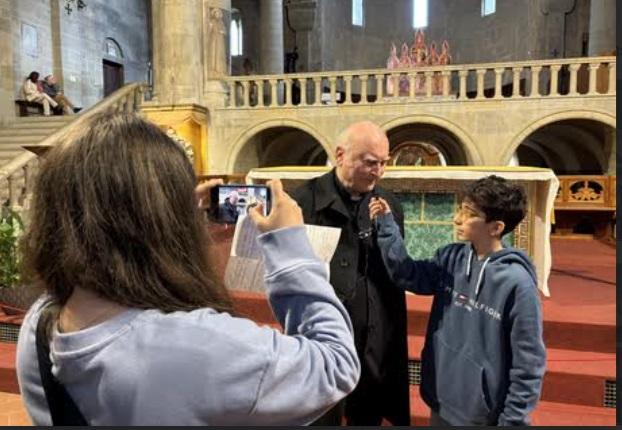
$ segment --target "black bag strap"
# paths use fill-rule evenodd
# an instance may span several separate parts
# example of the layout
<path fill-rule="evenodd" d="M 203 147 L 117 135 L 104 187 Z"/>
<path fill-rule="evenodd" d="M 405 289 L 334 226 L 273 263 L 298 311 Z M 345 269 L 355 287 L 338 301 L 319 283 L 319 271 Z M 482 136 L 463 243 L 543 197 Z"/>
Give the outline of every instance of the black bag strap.
<path fill-rule="evenodd" d="M 36 342 L 39 370 L 53 425 L 80 426 L 88 426 L 87 422 L 70 396 L 63 385 L 56 379 L 52 373 L 52 364 L 50 358 L 50 349 L 47 331 L 48 323 L 53 315 L 49 310 L 49 305 L 42 309 L 37 326 L 36 335 Z"/>

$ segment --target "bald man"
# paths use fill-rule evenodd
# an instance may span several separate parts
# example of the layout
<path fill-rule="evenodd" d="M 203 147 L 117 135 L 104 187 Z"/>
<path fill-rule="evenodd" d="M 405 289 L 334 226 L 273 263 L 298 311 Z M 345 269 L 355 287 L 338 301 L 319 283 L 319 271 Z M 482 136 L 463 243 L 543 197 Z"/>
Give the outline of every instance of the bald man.
<path fill-rule="evenodd" d="M 389 204 L 403 235 L 403 212 L 400 204 L 392 194 L 378 186 L 389 158 L 389 143 L 386 134 L 374 123 L 366 121 L 352 124 L 337 137 L 335 155 L 336 167 L 328 173 L 305 183 L 291 194 L 302 209 L 305 223 L 338 227 L 342 229 L 337 249 L 330 264 L 330 282 L 349 313 L 353 323 L 355 342 L 362 367 L 361 379 L 354 392 L 314 424 L 319 425 L 340 425 L 344 415 L 348 425 L 380 425 L 384 417 L 394 425 L 410 425 L 407 359 L 405 295 L 390 280 L 378 249 L 375 230 L 369 216 L 369 201 L 374 196 L 383 197 Z"/>

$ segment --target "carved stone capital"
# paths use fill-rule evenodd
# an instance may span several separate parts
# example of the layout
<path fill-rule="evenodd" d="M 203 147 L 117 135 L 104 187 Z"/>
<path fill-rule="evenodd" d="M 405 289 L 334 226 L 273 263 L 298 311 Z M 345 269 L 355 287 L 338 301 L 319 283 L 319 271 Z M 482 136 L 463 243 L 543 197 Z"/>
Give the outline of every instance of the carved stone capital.
<path fill-rule="evenodd" d="M 286 0 L 285 3 L 287 10 L 290 26 L 297 32 L 310 31 L 313 29 L 315 21 L 317 6 L 317 0 Z"/>

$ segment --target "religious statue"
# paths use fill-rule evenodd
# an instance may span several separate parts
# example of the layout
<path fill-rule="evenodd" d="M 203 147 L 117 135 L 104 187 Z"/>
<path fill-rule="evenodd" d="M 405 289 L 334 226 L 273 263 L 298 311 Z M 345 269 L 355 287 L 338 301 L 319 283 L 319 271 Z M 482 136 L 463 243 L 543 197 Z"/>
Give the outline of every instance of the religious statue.
<path fill-rule="evenodd" d="M 449 51 L 449 45 L 447 41 L 448 40 L 444 40 L 441 46 L 441 52 L 438 56 L 438 66 L 445 66 L 451 64 L 451 57 Z M 435 86 L 434 91 L 438 94 L 442 94 L 443 89 L 442 76 L 435 76 Z"/>
<path fill-rule="evenodd" d="M 208 70 L 211 77 L 221 77 L 227 75 L 226 58 L 226 54 L 225 43 L 227 34 L 225 25 L 223 21 L 223 17 L 221 9 L 217 8 L 212 8 L 210 15 L 209 23 L 208 44 L 209 49 L 208 52 Z"/>
<path fill-rule="evenodd" d="M 451 57 L 449 48 L 449 44 L 447 40 L 444 40 L 442 44 L 441 52 L 439 56 L 439 64 L 442 65 L 447 65 L 451 64 Z"/>
<path fill-rule="evenodd" d="M 436 42 L 432 41 L 430 45 L 429 52 L 428 64 L 431 65 L 438 65 L 439 61 L 439 55 L 436 48 Z"/>
<path fill-rule="evenodd" d="M 451 64 L 452 59 L 449 50 L 449 44 L 447 40 L 442 41 L 440 55 L 437 49 L 437 45 L 435 41 L 431 42 L 429 48 L 425 42 L 425 36 L 423 30 L 419 29 L 415 31 L 413 44 L 409 48 L 406 42 L 402 44 L 399 59 L 397 56 L 396 44 L 392 43 L 389 56 L 386 63 L 387 69 L 392 70 L 399 69 L 400 76 L 392 76 L 387 79 L 386 90 L 386 95 L 393 96 L 397 85 L 398 87 L 399 96 L 409 96 L 410 84 L 410 78 L 403 70 L 428 66 L 445 66 Z M 439 70 L 433 72 L 431 79 L 432 94 L 443 94 L 443 73 Z M 426 76 L 421 72 L 415 75 L 414 92 L 417 95 L 426 95 L 427 91 L 426 84 Z"/>
<path fill-rule="evenodd" d="M 403 43 L 401 48 L 401 52 L 399 60 L 399 69 L 411 69 L 412 65 L 407 44 Z M 409 81 L 408 76 L 401 76 L 399 80 L 399 96 L 407 96 L 409 93 Z"/>
<path fill-rule="evenodd" d="M 429 51 L 428 64 L 434 66 L 439 64 L 439 56 L 438 52 L 436 48 L 436 42 L 432 41 L 430 45 Z M 435 72 L 432 81 L 432 90 L 433 94 L 442 94 L 442 77 L 439 72 Z"/>
<path fill-rule="evenodd" d="M 412 63 L 414 67 L 420 67 L 428 65 L 428 49 L 425 43 L 425 37 L 423 31 L 420 29 L 415 32 L 414 41 L 410 51 Z M 425 77 L 421 74 L 416 76 L 415 93 L 418 95 L 425 94 Z"/>
<path fill-rule="evenodd" d="M 412 62 L 415 67 L 419 66 L 423 66 L 427 65 L 428 49 L 425 43 L 425 36 L 422 30 L 420 29 L 415 32 L 414 41 L 410 53 Z"/>
<path fill-rule="evenodd" d="M 397 56 L 397 50 L 395 45 L 393 42 L 390 50 L 390 54 L 387 60 L 386 66 L 388 70 L 398 69 L 400 62 Z M 394 87 L 394 81 L 392 77 L 389 77 L 387 81 L 387 91 L 386 89 L 388 95 L 392 95 Z"/>

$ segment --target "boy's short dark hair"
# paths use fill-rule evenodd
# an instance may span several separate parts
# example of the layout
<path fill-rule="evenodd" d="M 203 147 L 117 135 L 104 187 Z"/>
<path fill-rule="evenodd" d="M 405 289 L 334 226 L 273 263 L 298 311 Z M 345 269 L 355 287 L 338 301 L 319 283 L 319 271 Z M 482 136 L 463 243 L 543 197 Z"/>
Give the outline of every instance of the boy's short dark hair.
<path fill-rule="evenodd" d="M 495 175 L 491 175 L 480 179 L 468 185 L 465 190 L 463 199 L 467 199 L 477 206 L 486 216 L 486 222 L 495 221 L 504 221 L 505 227 L 501 235 L 502 236 L 514 230 L 524 217 L 526 210 L 526 194 L 522 186 L 514 184 L 503 178 Z"/>

